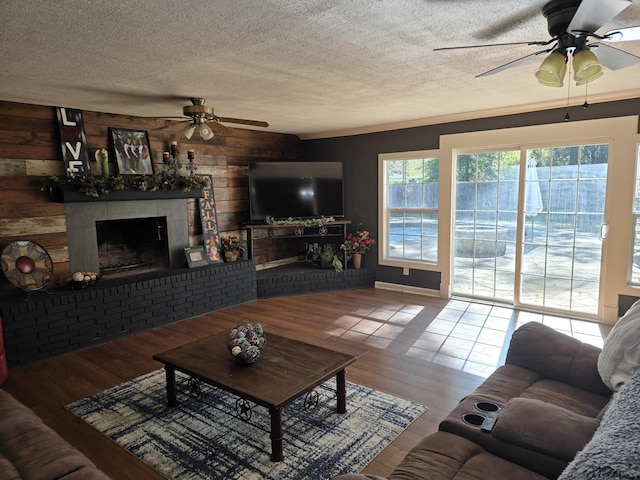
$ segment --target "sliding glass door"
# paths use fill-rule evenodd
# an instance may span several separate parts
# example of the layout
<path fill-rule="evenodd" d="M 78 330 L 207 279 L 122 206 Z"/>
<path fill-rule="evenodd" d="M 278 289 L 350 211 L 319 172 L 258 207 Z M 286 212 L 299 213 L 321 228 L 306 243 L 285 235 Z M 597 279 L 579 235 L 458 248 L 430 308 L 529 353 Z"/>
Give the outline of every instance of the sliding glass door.
<path fill-rule="evenodd" d="M 575 312 L 596 315 L 599 309 L 602 238 L 605 233 L 604 219 L 608 153 L 608 144 L 571 146 L 459 154 L 456 158 L 455 211 L 453 279 L 452 292 L 456 295 L 475 297 L 561 312 Z"/>
<path fill-rule="evenodd" d="M 515 278 L 515 258 L 520 152 L 516 150 L 475 153 L 457 155 L 456 174 L 453 286 L 453 294 L 512 302 L 514 298 Z"/>
<path fill-rule="evenodd" d="M 527 223 L 524 230 L 521 269 L 520 302 L 527 305 L 565 311 L 597 314 L 600 294 L 600 277 L 602 254 L 602 238 L 606 233 L 604 219 L 608 153 L 608 145 L 585 145 L 579 146 L 534 149 L 527 151 L 527 156 L 535 171 L 526 182 L 525 188 L 533 197 L 540 195 L 541 205 L 534 209 L 525 207 L 525 218 Z"/>

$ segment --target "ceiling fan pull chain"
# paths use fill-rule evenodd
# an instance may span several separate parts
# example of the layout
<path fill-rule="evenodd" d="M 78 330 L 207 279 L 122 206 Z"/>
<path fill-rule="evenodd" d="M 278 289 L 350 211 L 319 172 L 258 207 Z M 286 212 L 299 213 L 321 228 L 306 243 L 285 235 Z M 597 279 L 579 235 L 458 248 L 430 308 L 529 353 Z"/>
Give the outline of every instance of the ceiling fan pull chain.
<path fill-rule="evenodd" d="M 585 100 L 583 104 L 583 109 L 587 110 L 589 106 L 587 98 L 588 94 L 588 86 L 589 82 L 586 82 L 585 87 Z"/>
<path fill-rule="evenodd" d="M 567 81 L 567 110 L 566 114 L 564 118 L 565 122 L 570 120 L 569 108 L 570 90 L 571 81 Z M 571 62 L 567 62 L 568 66 L 568 78 L 572 77 L 571 76 Z"/>

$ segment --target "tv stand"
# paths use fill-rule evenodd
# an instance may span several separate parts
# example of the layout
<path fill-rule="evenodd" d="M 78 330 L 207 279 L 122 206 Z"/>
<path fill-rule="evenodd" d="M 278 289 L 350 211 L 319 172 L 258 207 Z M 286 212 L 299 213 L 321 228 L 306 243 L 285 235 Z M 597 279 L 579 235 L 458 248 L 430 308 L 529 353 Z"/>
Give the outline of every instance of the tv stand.
<path fill-rule="evenodd" d="M 269 238 L 274 239 L 282 239 L 301 238 L 310 239 L 317 238 L 337 237 L 341 244 L 347 238 L 347 226 L 351 224 L 351 221 L 345 220 L 338 220 L 314 226 L 304 226 L 302 221 L 289 224 L 283 224 L 279 223 L 275 224 L 258 224 L 246 223 L 243 225 L 247 233 L 247 250 L 248 258 L 253 259 L 254 245 L 257 230 L 266 230 Z"/>

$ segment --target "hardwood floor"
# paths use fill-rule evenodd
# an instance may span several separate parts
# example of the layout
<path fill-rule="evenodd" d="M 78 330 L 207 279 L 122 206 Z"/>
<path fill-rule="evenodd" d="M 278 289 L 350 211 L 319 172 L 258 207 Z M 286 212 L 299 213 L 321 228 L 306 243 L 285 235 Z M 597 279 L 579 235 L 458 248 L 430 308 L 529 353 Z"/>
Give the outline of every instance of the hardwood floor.
<path fill-rule="evenodd" d="M 363 471 L 382 476 L 388 475 L 414 444 L 427 434 L 437 430 L 437 426 L 465 395 L 471 392 L 502 361 L 512 331 L 526 320 L 542 321 L 522 312 L 501 307 L 421 296 L 377 289 L 364 289 L 258 300 L 186 320 L 87 349 L 11 370 L 4 388 L 32 409 L 49 425 L 114 479 L 158 479 L 163 478 L 114 443 L 65 410 L 65 405 L 159 368 L 161 364 L 151 359 L 153 354 L 230 328 L 242 322 L 259 322 L 269 332 L 345 352 L 357 354 L 360 358 L 348 369 L 347 380 L 390 393 L 428 406 L 429 410 L 408 428 Z M 569 323 L 569 333 L 591 336 L 595 343 L 603 337 L 599 325 L 572 327 Z"/>

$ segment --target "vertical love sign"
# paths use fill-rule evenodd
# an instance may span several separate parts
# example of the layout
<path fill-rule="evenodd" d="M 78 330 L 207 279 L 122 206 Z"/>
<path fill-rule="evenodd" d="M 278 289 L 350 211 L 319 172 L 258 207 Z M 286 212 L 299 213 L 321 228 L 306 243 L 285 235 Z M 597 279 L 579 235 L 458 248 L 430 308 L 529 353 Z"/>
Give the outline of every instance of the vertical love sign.
<path fill-rule="evenodd" d="M 203 189 L 203 195 L 198 201 L 201 220 L 204 246 L 208 262 L 212 264 L 223 262 L 221 251 L 221 246 L 217 220 L 217 216 L 213 188 L 213 180 L 212 175 L 200 175 L 207 177 L 209 181 L 207 186 Z"/>
<path fill-rule="evenodd" d="M 63 159 L 67 176 L 72 177 L 77 176 L 86 177 L 90 175 L 90 170 L 87 145 L 82 114 L 81 110 L 70 109 L 62 107 L 57 107 L 56 110 L 60 135 Z"/>

